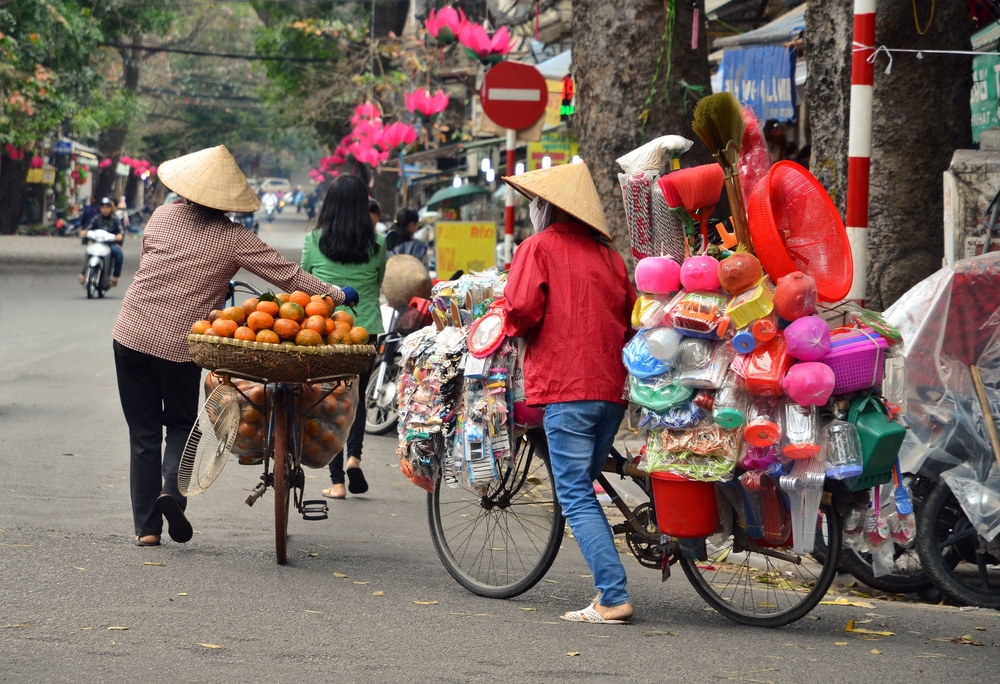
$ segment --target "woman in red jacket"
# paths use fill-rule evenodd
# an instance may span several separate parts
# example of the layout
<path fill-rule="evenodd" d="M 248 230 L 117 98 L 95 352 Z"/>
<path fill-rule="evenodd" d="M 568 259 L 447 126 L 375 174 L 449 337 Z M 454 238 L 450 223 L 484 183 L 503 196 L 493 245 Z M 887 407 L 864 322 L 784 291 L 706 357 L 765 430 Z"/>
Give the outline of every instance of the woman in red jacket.
<path fill-rule="evenodd" d="M 527 339 L 524 363 L 525 391 L 528 403 L 544 407 L 544 424 L 558 501 L 592 573 L 600 596 L 587 608 L 562 615 L 568 621 L 621 623 L 628 620 L 634 612 L 626 589 L 626 574 L 614 544 L 613 533 L 592 484 L 603 468 L 628 401 L 624 397 L 626 375 L 621 352 L 631 334 L 630 317 L 636 296 L 621 256 L 608 245 L 610 236 L 591 175 L 584 164 L 570 164 L 503 179 L 532 200 L 532 218 L 537 233 L 523 242 L 517 250 L 505 289 L 506 334 Z"/>

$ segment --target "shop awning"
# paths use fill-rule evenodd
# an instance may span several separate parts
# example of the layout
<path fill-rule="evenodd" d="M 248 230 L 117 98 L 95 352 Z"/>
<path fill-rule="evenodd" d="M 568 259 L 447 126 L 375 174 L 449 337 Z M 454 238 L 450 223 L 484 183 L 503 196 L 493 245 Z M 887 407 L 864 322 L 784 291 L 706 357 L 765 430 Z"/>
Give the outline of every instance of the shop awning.
<path fill-rule="evenodd" d="M 489 194 L 490 191 L 486 188 L 477 185 L 467 184 L 456 188 L 452 186 L 436 191 L 425 206 L 429 209 L 445 201 L 463 197 L 485 194 Z"/>
<path fill-rule="evenodd" d="M 742 34 L 716 39 L 713 44 L 713 49 L 738 47 L 756 45 L 783 44 L 802 35 L 805 30 L 805 13 L 806 5 L 804 4 L 799 7 L 790 11 L 766 25 L 754 30 Z"/>

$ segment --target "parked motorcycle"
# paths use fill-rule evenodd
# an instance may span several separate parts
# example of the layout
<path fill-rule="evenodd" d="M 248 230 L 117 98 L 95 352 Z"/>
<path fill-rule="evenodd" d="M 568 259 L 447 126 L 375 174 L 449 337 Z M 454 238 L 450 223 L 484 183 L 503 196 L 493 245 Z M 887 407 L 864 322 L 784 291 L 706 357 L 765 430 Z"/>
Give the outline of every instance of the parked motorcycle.
<path fill-rule="evenodd" d="M 99 229 L 86 231 L 84 241 L 86 245 L 87 265 L 84 277 L 84 285 L 86 289 L 88 298 L 103 298 L 110 286 L 110 280 L 113 270 L 113 259 L 111 246 L 116 240 L 115 234 Z"/>

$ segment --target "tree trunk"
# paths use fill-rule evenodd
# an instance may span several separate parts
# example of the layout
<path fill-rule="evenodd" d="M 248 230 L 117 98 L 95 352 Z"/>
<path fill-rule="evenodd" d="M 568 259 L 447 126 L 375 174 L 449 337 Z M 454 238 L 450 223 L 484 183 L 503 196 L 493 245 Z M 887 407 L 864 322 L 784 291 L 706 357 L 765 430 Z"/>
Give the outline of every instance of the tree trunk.
<path fill-rule="evenodd" d="M 98 171 L 95 194 L 98 198 L 110 197 L 117 202 L 118 197 L 114 197 L 117 180 L 117 166 L 122 155 L 128 132 L 128 123 L 123 116 L 121 125 L 113 126 L 100 134 L 98 141 L 98 150 L 103 157 L 111 158 L 111 165 Z M 124 73 L 124 88 L 129 96 L 135 96 L 139 85 L 142 50 L 142 37 L 135 37 L 132 41 L 132 47 L 120 49 Z"/>
<path fill-rule="evenodd" d="M 698 0 L 700 21 L 698 50 L 691 50 L 693 14 L 690 3 L 676 3 L 676 20 L 670 57 L 670 76 L 664 89 L 664 79 L 668 60 L 665 54 L 656 77 L 657 63 L 665 36 L 664 3 L 660 0 L 622 0 L 613 4 L 602 0 L 573 0 L 573 72 L 576 83 L 576 113 L 573 125 L 580 147 L 580 154 L 589 166 L 602 202 L 615 247 L 631 266 L 632 260 L 618 176 L 621 169 L 614 160 L 653 138 L 668 134 L 680 134 L 696 143 L 684 157 L 685 166 L 712 161 L 708 151 L 691 130 L 690 123 L 696 98 L 689 94 L 686 113 L 683 108 L 684 90 L 679 82 L 705 87 L 704 94 L 710 94 L 707 36 L 704 23 L 704 1 Z M 648 110 L 648 118 L 644 127 L 639 116 Z M 655 90 L 651 101 L 646 105 L 655 78 Z"/>
<path fill-rule="evenodd" d="M 942 174 L 947 168 L 954 150 L 971 147 L 971 56 L 925 54 L 920 60 L 910 53 L 895 53 L 890 74 L 884 73 L 889 59 L 880 53 L 875 63 L 872 153 L 869 213 L 869 238 L 867 303 L 872 308 L 883 309 L 894 302 L 913 285 L 940 268 L 943 251 L 943 211 Z M 852 0 L 808 0 L 806 37 L 810 71 L 808 89 L 813 135 L 812 167 L 843 208 L 846 186 L 853 4 Z M 908 49 L 970 50 L 971 25 L 964 3 L 937 3 L 932 23 L 924 36 L 918 35 L 910 0 L 880 0 L 877 15 L 876 45 Z M 916 3 L 922 29 L 929 13 L 929 2 Z"/>
<path fill-rule="evenodd" d="M 24 206 L 25 191 L 27 186 L 26 176 L 29 168 L 30 157 L 26 154 L 21 160 L 13 160 L 7 155 L 0 156 L 0 234 L 12 234 L 18 227 Z"/>

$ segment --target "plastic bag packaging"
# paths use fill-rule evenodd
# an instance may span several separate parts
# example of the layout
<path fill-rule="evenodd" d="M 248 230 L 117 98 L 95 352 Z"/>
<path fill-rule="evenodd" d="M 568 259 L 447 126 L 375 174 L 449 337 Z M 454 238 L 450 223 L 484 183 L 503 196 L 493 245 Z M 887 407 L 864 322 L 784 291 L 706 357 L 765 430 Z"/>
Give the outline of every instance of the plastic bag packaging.
<path fill-rule="evenodd" d="M 739 462 L 740 466 L 749 470 L 763 470 L 768 468 L 778 461 L 778 455 L 779 451 L 777 446 L 773 445 L 765 447 L 758 447 L 746 444 L 742 455 Z"/>
<path fill-rule="evenodd" d="M 653 255 L 652 240 L 652 189 L 660 175 L 658 171 L 651 171 L 618 174 L 622 194 L 632 253 L 635 258 L 639 259 Z"/>
<path fill-rule="evenodd" d="M 892 405 L 897 411 L 896 416 L 905 415 L 907 394 L 906 377 L 906 359 L 898 348 L 892 348 L 886 354 L 884 360 L 884 368 L 882 384 L 882 395 L 885 402 Z"/>
<path fill-rule="evenodd" d="M 661 326 L 674 298 L 664 295 L 651 295 L 643 294 L 638 297 L 632 312 L 631 322 L 633 329 L 639 330 L 654 328 Z"/>
<path fill-rule="evenodd" d="M 771 166 L 770 156 L 767 143 L 760 124 L 750 107 L 744 106 L 743 111 L 743 117 L 746 125 L 741 145 L 741 152 L 738 164 L 740 181 L 743 189 L 744 197 L 750 197 L 758 182 L 766 176 Z"/>
<path fill-rule="evenodd" d="M 650 329 L 645 336 L 647 346 L 651 355 L 656 358 L 665 361 L 669 361 L 672 367 L 679 346 L 682 340 L 681 334 L 671 328 L 665 327 L 658 327 Z"/>
<path fill-rule="evenodd" d="M 854 505 L 848 507 L 843 517 L 842 532 L 844 542 L 856 550 L 862 548 L 864 541 L 865 520 L 869 509 L 866 505 Z"/>
<path fill-rule="evenodd" d="M 681 136 L 673 135 L 665 135 L 654 139 L 620 157 L 616 161 L 626 174 L 636 174 L 649 171 L 662 172 L 670 161 L 674 158 L 678 158 L 692 147 L 693 142 Z"/>
<path fill-rule="evenodd" d="M 298 419 L 303 431 L 301 439 L 302 464 L 311 468 L 325 468 L 337 454 L 341 453 L 356 416 L 359 399 L 358 378 L 345 382 L 329 383 L 304 386 L 302 398 L 302 411 Z"/>
<path fill-rule="evenodd" d="M 792 523 L 793 547 L 796 552 L 801 554 L 812 553 L 814 549 L 818 512 L 825 478 L 823 459 L 819 457 L 795 460 L 790 474 L 781 476 L 780 487 L 788 496 Z"/>
<path fill-rule="evenodd" d="M 681 385 L 677 379 L 676 374 L 671 373 L 644 380 L 634 377 L 629 378 L 630 400 L 642 407 L 655 411 L 663 411 L 680 405 L 690 400 L 693 394 L 693 390 Z"/>
<path fill-rule="evenodd" d="M 622 353 L 623 363 L 630 374 L 635 377 L 645 379 L 661 375 L 671 370 L 672 363 L 653 356 L 648 345 L 647 331 L 643 331 L 633 337 L 625 347 Z"/>
<path fill-rule="evenodd" d="M 435 483 L 440 473 L 440 462 L 439 451 L 442 440 L 439 433 L 430 439 L 409 441 L 405 444 L 404 452 L 400 459 L 400 468 L 405 477 L 413 483 L 431 493 L 434 491 Z"/>
<path fill-rule="evenodd" d="M 783 544 L 788 538 L 789 532 L 792 531 L 792 517 L 789 509 L 785 502 L 785 497 L 778 491 L 773 478 L 759 471 L 749 471 L 739 477 L 750 507 L 755 515 L 759 515 L 760 538 L 771 544 Z"/>
<path fill-rule="evenodd" d="M 735 374 L 729 371 L 723 380 L 721 387 L 714 397 L 712 412 L 713 418 L 717 424 L 726 429 L 733 429 L 741 427 L 746 420 L 747 408 L 749 398 L 745 391 L 739 388 Z"/>
<path fill-rule="evenodd" d="M 711 346 L 708 356 L 700 366 L 686 369 L 679 372 L 679 380 L 684 386 L 705 389 L 719 389 L 722 385 L 730 365 L 736 353 L 732 346 L 726 342 L 721 340 Z"/>
<path fill-rule="evenodd" d="M 684 260 L 686 253 L 686 241 L 685 224 L 676 211 L 671 210 L 667 204 L 661 188 L 658 183 L 654 183 L 652 189 L 652 222 L 651 255 L 668 256 L 680 263 Z"/>
<path fill-rule="evenodd" d="M 752 501 L 743 487 L 740 479 L 736 478 L 732 480 L 718 483 L 718 486 L 736 513 L 737 523 L 741 528 L 745 529 L 749 538 L 763 538 L 762 517 L 759 507 L 759 499 Z M 758 504 L 755 509 L 753 505 L 754 501 Z"/>
<path fill-rule="evenodd" d="M 725 309 L 728 298 L 723 295 L 704 292 L 686 292 L 671 308 L 668 316 L 671 323 L 674 328 L 685 335 L 709 339 L 719 339 L 725 337 L 729 327 L 729 319 L 725 314 Z"/>
<path fill-rule="evenodd" d="M 699 424 L 685 430 L 658 429 L 650 431 L 646 446 L 646 470 L 670 472 L 700 481 L 715 481 L 729 478 L 736 463 L 739 439 L 735 431 L 723 430 L 706 418 Z"/>
<path fill-rule="evenodd" d="M 959 502 L 965 514 L 979 535 L 991 543 L 1000 531 L 1000 476 L 995 463 L 983 481 L 968 464 L 963 464 L 942 474 L 942 478 L 947 484 Z"/>
<path fill-rule="evenodd" d="M 747 419 L 743 429 L 743 437 L 749 445 L 759 447 L 768 447 L 776 444 L 782 439 L 781 414 L 777 400 L 765 397 L 750 397 L 747 413 Z"/>
<path fill-rule="evenodd" d="M 255 465 L 263 462 L 268 420 L 266 412 L 265 391 L 263 385 L 242 379 L 233 379 L 231 384 L 243 393 L 239 396 L 240 412 L 240 422 L 238 428 L 238 435 L 232 447 L 231 451 L 242 465 Z M 205 380 L 205 396 L 208 397 L 221 381 L 214 373 L 209 373 Z"/>
<path fill-rule="evenodd" d="M 815 406 L 802 407 L 791 401 L 786 400 L 782 402 L 783 422 L 782 452 L 786 458 L 795 460 L 810 458 L 816 458 L 821 452 L 821 437 L 819 412 Z"/>
<path fill-rule="evenodd" d="M 711 358 L 713 347 L 710 341 L 701 338 L 685 337 L 680 340 L 674 359 L 674 366 L 677 371 L 682 372 L 693 371 L 706 366 Z"/>
<path fill-rule="evenodd" d="M 704 418 L 706 412 L 693 401 L 659 412 L 644 408 L 642 409 L 639 424 L 640 428 L 649 430 L 658 428 L 683 429 L 691 427 Z"/>
<path fill-rule="evenodd" d="M 772 397 L 780 397 L 783 393 L 781 381 L 791 365 L 792 359 L 787 353 L 784 337 L 779 333 L 771 341 L 757 345 L 753 352 L 743 357 L 741 372 L 746 390 L 753 395 Z"/>
<path fill-rule="evenodd" d="M 825 443 L 827 463 L 826 477 L 837 480 L 843 480 L 861 475 L 863 470 L 862 448 L 860 438 L 854 425 L 848 422 L 838 420 L 834 420 L 823 429 L 823 438 Z"/>

